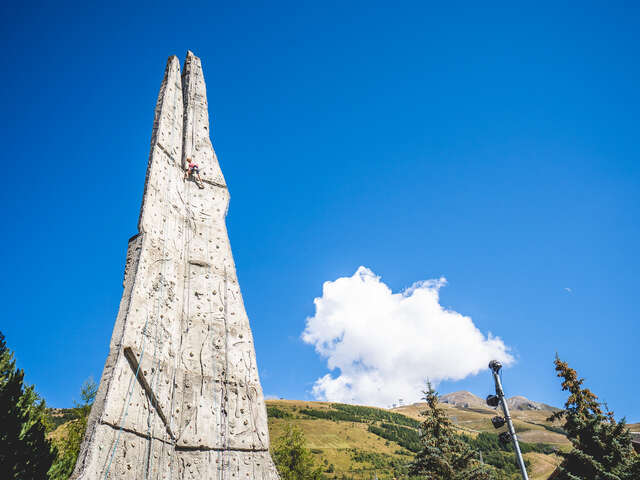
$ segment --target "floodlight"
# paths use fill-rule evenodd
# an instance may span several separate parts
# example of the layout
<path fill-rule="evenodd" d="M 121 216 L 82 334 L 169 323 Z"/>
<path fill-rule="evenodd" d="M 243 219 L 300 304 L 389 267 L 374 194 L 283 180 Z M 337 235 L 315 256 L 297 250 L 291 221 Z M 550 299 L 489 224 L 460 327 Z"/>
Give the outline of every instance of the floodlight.
<path fill-rule="evenodd" d="M 499 437 L 499 442 L 506 445 L 507 444 L 511 441 L 512 438 L 509 432 L 503 432 L 499 434 L 498 439 Z"/>
<path fill-rule="evenodd" d="M 491 407 L 498 407 L 500 402 L 500 398 L 495 395 L 488 395 L 486 398 L 486 403 Z"/>
<path fill-rule="evenodd" d="M 495 360 L 493 360 L 489 363 L 489 367 L 493 372 L 498 373 L 502 367 L 502 365 L 499 361 Z"/>
<path fill-rule="evenodd" d="M 494 428 L 498 429 L 505 425 L 506 421 L 505 418 L 504 418 L 500 416 L 495 416 L 491 419 L 492 425 L 493 423 Z"/>

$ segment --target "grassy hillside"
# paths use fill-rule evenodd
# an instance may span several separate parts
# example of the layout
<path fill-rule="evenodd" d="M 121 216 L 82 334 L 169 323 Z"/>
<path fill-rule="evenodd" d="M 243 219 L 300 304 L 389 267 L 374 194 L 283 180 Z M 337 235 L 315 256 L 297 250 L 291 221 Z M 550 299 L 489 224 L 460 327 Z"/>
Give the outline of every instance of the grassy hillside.
<path fill-rule="evenodd" d="M 52 408 L 48 408 L 47 411 L 49 418 L 54 426 L 57 427 L 75 418 L 73 414 L 73 409 Z"/>
<path fill-rule="evenodd" d="M 267 405 L 272 444 L 277 440 L 287 422 L 292 422 L 301 428 L 318 463 L 324 467 L 327 478 L 363 480 L 373 479 L 375 474 L 380 480 L 404 477 L 403 473 L 417 448 L 419 413 L 425 406 L 418 404 L 390 410 L 327 403 L 284 400 L 268 400 Z M 515 413 L 517 428 L 526 442 L 544 442 L 547 446 L 526 444 L 524 448 L 533 450 L 524 455 L 530 463 L 531 480 L 545 480 L 559 462 L 559 458 L 550 452 L 555 448 L 567 448 L 568 442 L 564 436 L 550 429 L 556 428 L 545 421 L 550 412 L 538 411 L 519 411 Z M 495 434 L 489 419 L 496 413 L 492 410 L 464 408 L 442 404 L 459 428 L 460 432 L 472 438 L 478 438 L 480 433 L 485 432 L 481 438 L 484 443 L 489 439 L 495 442 Z M 486 462 L 505 462 L 510 464 L 504 466 L 505 478 L 509 478 L 508 472 L 515 473 L 515 466 L 508 463 L 513 454 L 493 450 L 482 452 Z"/>
<path fill-rule="evenodd" d="M 376 478 L 386 480 L 406 478 L 406 466 L 412 461 L 415 451 L 420 448 L 418 441 L 419 412 L 424 409 L 424 404 L 417 404 L 401 407 L 391 410 L 331 403 L 287 400 L 267 400 L 267 407 L 272 445 L 279 438 L 288 422 L 295 424 L 302 429 L 318 465 L 321 465 L 328 479 L 347 480 L 368 480 Z M 545 480 L 560 462 L 559 457 L 552 453 L 554 449 L 567 449 L 569 444 L 558 428 L 545 420 L 550 412 L 534 410 L 515 410 L 513 414 L 517 431 L 524 442 L 523 449 L 525 458 L 529 463 L 530 479 L 535 480 Z M 474 447 L 482 449 L 484 461 L 501 467 L 505 478 L 519 478 L 513 459 L 513 454 L 500 449 L 490 420 L 496 411 L 478 407 L 468 408 L 454 405 L 440 404 L 447 412 L 459 429 L 461 434 L 468 436 Z M 65 434 L 69 412 L 64 409 L 50 412 L 60 426 L 49 435 L 55 442 Z"/>
<path fill-rule="evenodd" d="M 532 443 L 544 443 L 555 444 L 559 447 L 570 444 L 561 431 L 560 427 L 552 424 L 546 420 L 552 412 L 543 410 L 512 410 L 511 414 L 519 439 Z M 460 430 L 473 434 L 480 432 L 494 432 L 491 422 L 491 418 L 496 415 L 496 411 L 488 408 L 469 408 L 440 404 L 445 410 Z M 420 419 L 419 412 L 425 409 L 425 404 L 415 404 L 407 406 L 399 407 L 394 410 L 415 419 Z"/>

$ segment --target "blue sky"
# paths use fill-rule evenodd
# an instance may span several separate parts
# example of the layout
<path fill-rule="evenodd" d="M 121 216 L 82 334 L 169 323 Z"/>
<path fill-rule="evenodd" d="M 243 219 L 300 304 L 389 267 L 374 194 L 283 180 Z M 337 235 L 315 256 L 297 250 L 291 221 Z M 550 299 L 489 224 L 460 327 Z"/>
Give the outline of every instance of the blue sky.
<path fill-rule="evenodd" d="M 135 234 L 148 153 L 154 106 L 167 56 L 192 50 L 203 59 L 215 147 L 232 194 L 228 223 L 239 279 L 252 325 L 265 394 L 310 400 L 313 383 L 328 372 L 325 360 L 300 338 L 324 282 L 350 276 L 363 264 L 396 293 L 420 280 L 446 277 L 449 284 L 440 290 L 440 304 L 472 318 L 477 329 L 500 336 L 517 361 L 503 373 L 507 392 L 558 405 L 566 399 L 551 364 L 557 351 L 619 415 L 640 422 L 637 375 L 640 213 L 639 76 L 639 8 L 632 3 L 555 2 L 535 5 L 451 3 L 446 7 L 425 2 L 293 2 L 118 5 L 3 3 L 0 36 L 5 54 L 2 69 L 1 131 L 6 173 L 0 199 L 3 219 L 0 238 L 2 330 L 28 378 L 52 406 L 70 406 L 84 378 L 101 374 L 119 302 L 127 238 Z M 485 371 L 461 381 L 440 383 L 440 392 L 468 389 L 483 396 L 491 391 L 490 375 Z"/>

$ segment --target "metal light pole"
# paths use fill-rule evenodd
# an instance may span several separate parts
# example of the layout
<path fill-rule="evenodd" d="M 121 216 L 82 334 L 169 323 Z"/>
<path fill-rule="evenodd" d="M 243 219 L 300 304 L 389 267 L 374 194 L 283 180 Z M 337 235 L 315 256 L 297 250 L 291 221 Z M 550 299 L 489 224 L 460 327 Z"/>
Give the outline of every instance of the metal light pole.
<path fill-rule="evenodd" d="M 509 434 L 513 444 L 517 459 L 521 472 L 523 480 L 528 480 L 528 476 L 523 458 L 520 450 L 518 441 L 514 427 L 511 418 L 499 375 L 499 373 L 502 367 L 501 363 L 496 360 L 492 360 L 488 365 L 491 370 L 494 378 L 496 395 L 489 395 L 487 398 L 487 405 L 494 407 L 501 405 L 505 416 L 504 418 L 499 417 L 495 417 L 491 420 L 495 428 L 499 428 L 506 423 L 508 428 Z"/>

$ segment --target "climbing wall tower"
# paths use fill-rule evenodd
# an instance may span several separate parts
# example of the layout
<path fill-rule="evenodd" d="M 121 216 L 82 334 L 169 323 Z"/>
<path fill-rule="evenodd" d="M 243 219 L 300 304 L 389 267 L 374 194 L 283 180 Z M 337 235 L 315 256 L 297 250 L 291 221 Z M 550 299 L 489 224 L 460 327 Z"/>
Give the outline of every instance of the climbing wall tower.
<path fill-rule="evenodd" d="M 188 51 L 181 77 L 178 58 L 169 57 L 156 106 L 149 161 L 137 234 L 129 240 L 124 277 L 124 289 L 101 382 L 72 479 L 185 480 L 276 480 L 278 476 L 270 456 L 266 409 L 258 375 L 252 335 L 239 287 L 225 222 L 230 195 L 210 140 L 206 90 L 200 59 Z M 183 174 L 187 158 L 199 163 L 204 189 Z"/>

